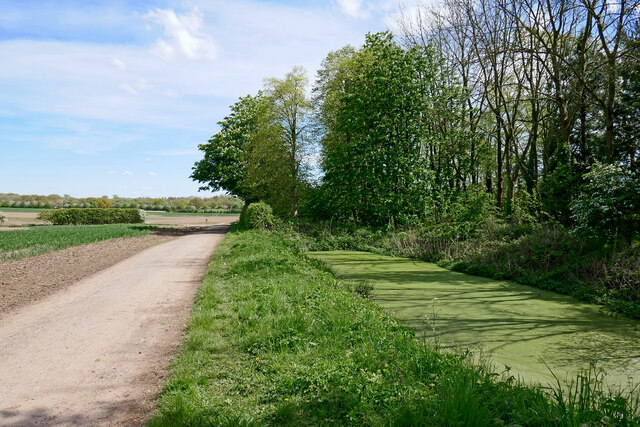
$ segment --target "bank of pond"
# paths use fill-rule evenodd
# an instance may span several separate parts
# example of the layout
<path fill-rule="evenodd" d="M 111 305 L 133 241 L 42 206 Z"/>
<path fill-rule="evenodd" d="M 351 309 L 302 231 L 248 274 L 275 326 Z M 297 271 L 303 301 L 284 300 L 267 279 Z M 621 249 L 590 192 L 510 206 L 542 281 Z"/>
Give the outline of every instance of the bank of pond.
<path fill-rule="evenodd" d="M 608 387 L 630 389 L 640 382 L 640 321 L 609 314 L 600 307 L 582 302 L 570 297 L 507 281 L 501 281 L 449 271 L 431 263 L 364 252 L 346 251 L 308 252 L 309 257 L 323 261 L 338 277 L 352 282 L 366 290 L 375 302 L 390 310 L 401 322 L 413 328 L 417 337 L 445 349 L 471 349 L 477 355 L 491 361 L 497 373 L 505 371 L 528 382 L 536 382 L 543 385 L 571 382 L 582 372 L 594 366 Z"/>
<path fill-rule="evenodd" d="M 569 376 L 596 356 L 615 372 L 608 380 L 635 375 L 638 335 L 636 323 L 601 316 L 595 309 L 566 298 L 531 289 L 455 273 L 425 263 L 358 252 L 302 253 L 297 243 L 278 231 L 244 230 L 235 225 L 215 252 L 202 283 L 184 339 L 149 426 L 201 425 L 242 426 L 266 425 L 479 426 L 494 425 L 557 426 L 640 425 L 640 401 L 631 389 L 609 391 L 595 375 L 576 377 L 579 383 L 566 387 L 551 383 L 538 362 L 544 361 L 560 376 L 563 368 Z M 494 361 L 495 369 L 464 350 L 468 346 L 482 348 Z M 341 280 L 318 260 L 328 263 Z"/>

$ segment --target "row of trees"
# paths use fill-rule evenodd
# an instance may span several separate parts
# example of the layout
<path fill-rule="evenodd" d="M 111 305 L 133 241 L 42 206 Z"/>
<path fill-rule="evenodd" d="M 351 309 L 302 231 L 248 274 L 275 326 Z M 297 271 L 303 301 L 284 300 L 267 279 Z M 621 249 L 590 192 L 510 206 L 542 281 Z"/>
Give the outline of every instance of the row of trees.
<path fill-rule="evenodd" d="M 424 46 L 434 43 L 443 56 L 446 66 L 467 90 L 466 115 L 459 120 L 458 125 L 475 136 L 488 149 L 490 163 L 483 167 L 474 167 L 471 172 L 485 178 L 487 189 L 495 194 L 496 205 L 508 214 L 513 211 L 518 193 L 536 196 L 546 212 L 566 222 L 570 220 L 570 197 L 577 196 L 584 181 L 583 177 L 595 163 L 620 165 L 623 174 L 632 175 L 638 173 L 640 116 L 640 29 L 638 21 L 640 3 L 636 0 L 613 3 L 605 0 L 446 0 L 442 7 L 434 8 L 425 5 L 409 13 L 405 11 L 398 20 L 398 36 L 403 46 Z M 462 179 L 477 181 L 473 175 Z M 474 159 L 473 150 L 465 155 Z"/>
<path fill-rule="evenodd" d="M 76 198 L 66 194 L 62 196 L 56 194 L 46 195 L 23 195 L 12 193 L 0 193 L 0 207 L 39 208 L 86 208 L 105 207 L 128 208 L 137 208 L 153 210 L 178 211 L 215 210 L 226 210 L 239 212 L 243 204 L 242 200 L 232 196 L 221 195 L 208 198 L 194 197 L 139 198 L 127 198 L 114 195 L 110 198 L 108 196 L 83 198 Z"/>
<path fill-rule="evenodd" d="M 204 184 L 200 190 L 216 190 L 224 189 L 241 198 L 247 203 L 265 201 L 273 207 L 275 213 L 282 217 L 295 217 L 299 215 L 300 204 L 309 182 L 309 156 L 311 152 L 311 103 L 307 95 L 308 81 L 305 70 L 297 66 L 282 79 L 273 78 L 265 79 L 264 89 L 254 96 L 245 96 L 231 107 L 231 114 L 219 122 L 220 130 L 207 143 L 200 146 L 205 158 L 195 164 L 191 178 Z"/>
<path fill-rule="evenodd" d="M 640 158 L 640 28 L 638 24 L 638 2 L 624 0 L 615 6 L 603 0 L 447 0 L 443 7 L 401 14 L 395 38 L 391 33 L 370 34 L 361 48 L 347 46 L 328 55 L 317 74 L 311 97 L 307 96 L 307 81 L 302 69 L 296 68 L 282 79 L 266 79 L 263 92 L 240 99 L 220 125 L 221 130 L 200 148 L 206 156 L 194 166 L 192 177 L 211 190 L 225 189 L 249 202 L 264 200 L 282 217 L 295 217 L 300 213 L 373 225 L 447 219 L 473 207 L 496 212 L 514 222 L 552 217 L 567 224 L 592 227 L 595 218 L 612 217 L 607 228 L 631 233 L 640 207 L 639 162 Z M 321 166 L 319 174 L 310 173 L 314 164 Z"/>

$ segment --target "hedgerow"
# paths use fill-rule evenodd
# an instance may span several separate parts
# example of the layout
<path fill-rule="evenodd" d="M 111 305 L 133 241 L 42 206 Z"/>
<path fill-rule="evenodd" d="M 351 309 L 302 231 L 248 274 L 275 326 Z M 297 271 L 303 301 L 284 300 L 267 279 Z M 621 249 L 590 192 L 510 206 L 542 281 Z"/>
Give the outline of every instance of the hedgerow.
<path fill-rule="evenodd" d="M 71 208 L 67 209 L 48 210 L 40 212 L 38 218 L 52 223 L 55 225 L 81 225 L 118 224 L 136 224 L 145 222 L 145 212 L 141 210 L 137 209 L 105 208 Z"/>

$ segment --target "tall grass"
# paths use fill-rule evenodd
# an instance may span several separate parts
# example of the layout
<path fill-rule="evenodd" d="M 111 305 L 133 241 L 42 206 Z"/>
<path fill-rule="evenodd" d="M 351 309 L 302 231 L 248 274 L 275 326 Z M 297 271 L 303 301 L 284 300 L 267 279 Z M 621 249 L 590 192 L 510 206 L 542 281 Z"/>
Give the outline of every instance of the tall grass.
<path fill-rule="evenodd" d="M 126 237 L 137 237 L 147 235 L 153 227 L 141 225 L 115 224 L 113 225 L 79 225 L 57 226 L 39 226 L 26 229 L 0 231 L 0 262 L 28 257 L 69 247 L 115 238 Z"/>
<path fill-rule="evenodd" d="M 464 354 L 443 353 L 415 339 L 413 331 L 400 325 L 387 313 L 349 285 L 339 281 L 324 268 L 301 254 L 277 232 L 248 231 L 231 233 L 218 248 L 208 268 L 188 327 L 186 340 L 171 370 L 171 376 L 159 400 L 159 409 L 150 421 L 150 426 L 199 425 L 514 425 L 578 425 L 582 423 L 600 423 L 604 418 L 629 425 L 639 421 L 637 409 L 622 395 L 614 411 L 605 406 L 607 395 L 583 412 L 580 405 L 566 405 L 564 395 L 555 400 L 538 388 L 524 387 L 511 377 L 500 377 L 483 365 L 475 364 Z"/>

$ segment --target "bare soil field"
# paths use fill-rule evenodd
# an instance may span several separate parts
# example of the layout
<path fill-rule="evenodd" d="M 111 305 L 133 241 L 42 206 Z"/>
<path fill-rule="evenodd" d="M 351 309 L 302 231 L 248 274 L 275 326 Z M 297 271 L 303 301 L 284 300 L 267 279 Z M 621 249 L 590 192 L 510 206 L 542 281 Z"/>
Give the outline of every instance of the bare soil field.
<path fill-rule="evenodd" d="M 154 235 L 144 237 L 112 239 L 103 241 L 69 248 L 36 256 L 0 263 L 0 318 L 13 309 L 32 303 L 59 290 L 67 287 L 82 279 L 120 262 L 153 245 L 169 240 L 172 236 Z"/>
<path fill-rule="evenodd" d="M 4 223 L 0 224 L 0 227 L 23 225 L 45 224 L 45 222 L 37 219 L 38 213 L 34 212 L 13 212 L 1 211 L 6 215 L 7 219 Z"/>
<path fill-rule="evenodd" d="M 147 214 L 146 224 L 187 225 L 199 225 L 203 226 L 217 224 L 230 224 L 240 218 L 236 216 L 166 216 Z"/>
<path fill-rule="evenodd" d="M 3 304 L 0 319 L 0 377 L 0 426 L 44 425 L 52 426 L 85 425 L 143 425 L 150 414 L 176 348 L 181 342 L 186 321 L 209 258 L 229 227 L 211 226 L 206 228 L 192 227 L 172 231 L 170 235 L 112 240 L 0 264 L 0 277 L 13 288 Z M 41 289 L 39 280 L 48 281 L 49 286 Z"/>

